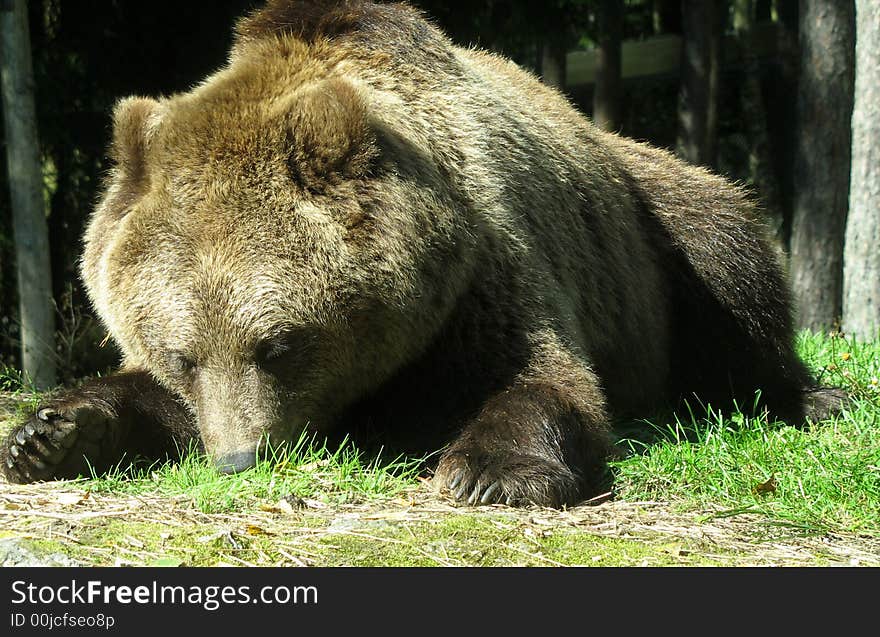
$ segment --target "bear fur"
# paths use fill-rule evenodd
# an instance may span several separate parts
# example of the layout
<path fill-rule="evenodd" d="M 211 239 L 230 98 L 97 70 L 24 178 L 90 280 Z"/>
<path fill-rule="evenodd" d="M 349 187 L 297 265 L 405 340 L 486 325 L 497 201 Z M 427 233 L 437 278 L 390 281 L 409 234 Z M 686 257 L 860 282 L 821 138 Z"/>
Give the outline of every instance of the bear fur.
<path fill-rule="evenodd" d="M 597 129 L 559 94 L 507 60 L 486 52 L 456 47 L 414 9 L 402 4 L 274 0 L 239 23 L 227 66 L 187 93 L 162 99 L 126 98 L 115 107 L 112 153 L 115 165 L 87 229 L 80 271 L 93 304 L 124 357 L 121 370 L 50 398 L 10 436 L 1 463 L 11 482 L 74 477 L 90 464 L 101 471 L 127 457 L 163 458 L 195 439 L 224 472 L 247 469 L 267 443 L 291 442 L 305 430 L 325 433 L 373 427 L 380 439 L 394 435 L 445 446 L 433 482 L 462 501 L 560 506 L 576 502 L 597 490 L 612 443 L 611 419 L 644 416 L 685 396 L 707 402 L 752 404 L 758 389 L 763 406 L 792 423 L 823 416 L 840 396 L 815 387 L 793 348 L 790 292 L 753 202 L 742 189 L 671 154 Z"/>

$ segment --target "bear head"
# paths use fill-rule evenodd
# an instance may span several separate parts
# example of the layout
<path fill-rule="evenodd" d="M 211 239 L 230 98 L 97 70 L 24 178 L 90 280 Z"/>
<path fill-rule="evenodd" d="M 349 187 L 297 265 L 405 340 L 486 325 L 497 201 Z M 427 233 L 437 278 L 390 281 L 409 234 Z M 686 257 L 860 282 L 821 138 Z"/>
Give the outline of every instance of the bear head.
<path fill-rule="evenodd" d="M 262 444 L 294 440 L 305 428 L 323 430 L 352 401 L 372 390 L 429 345 L 467 283 L 473 263 L 474 235 L 462 198 L 426 140 L 431 123 L 409 116 L 403 101 L 364 82 L 332 40 L 275 34 L 261 38 L 251 33 L 237 43 L 228 65 L 188 93 L 161 99 L 129 98 L 119 102 L 114 113 L 113 168 L 87 229 L 81 272 L 93 304 L 122 353 L 125 368 L 145 369 L 182 399 L 195 416 L 206 451 L 226 470 L 251 466 Z"/>

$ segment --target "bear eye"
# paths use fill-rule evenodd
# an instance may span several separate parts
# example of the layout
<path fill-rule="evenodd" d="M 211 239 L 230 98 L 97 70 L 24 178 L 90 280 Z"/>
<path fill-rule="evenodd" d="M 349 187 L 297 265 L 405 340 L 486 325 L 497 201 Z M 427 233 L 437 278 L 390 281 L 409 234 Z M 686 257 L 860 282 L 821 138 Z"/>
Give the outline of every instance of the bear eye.
<path fill-rule="evenodd" d="M 171 351 L 166 354 L 166 362 L 171 372 L 177 375 L 185 375 L 189 374 L 195 369 L 196 365 L 195 361 L 184 353 L 180 351 Z"/>
<path fill-rule="evenodd" d="M 317 335 L 313 329 L 293 327 L 259 341 L 254 347 L 254 361 L 256 365 L 272 375 L 299 375 L 313 363 Z"/>
<path fill-rule="evenodd" d="M 292 350 L 290 342 L 286 335 L 281 335 L 271 338 L 262 340 L 257 344 L 254 355 L 256 363 L 261 366 L 266 366 L 282 358 Z"/>

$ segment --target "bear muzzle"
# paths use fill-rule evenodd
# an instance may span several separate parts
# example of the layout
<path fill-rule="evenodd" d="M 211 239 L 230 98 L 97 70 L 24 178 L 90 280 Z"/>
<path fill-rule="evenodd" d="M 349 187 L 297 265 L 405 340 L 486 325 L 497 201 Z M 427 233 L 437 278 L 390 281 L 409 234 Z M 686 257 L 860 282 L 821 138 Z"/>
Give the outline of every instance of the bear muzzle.
<path fill-rule="evenodd" d="M 214 462 L 215 466 L 220 473 L 227 474 L 237 473 L 256 466 L 257 454 L 256 448 L 247 451 L 243 451 L 228 453 L 214 458 Z"/>

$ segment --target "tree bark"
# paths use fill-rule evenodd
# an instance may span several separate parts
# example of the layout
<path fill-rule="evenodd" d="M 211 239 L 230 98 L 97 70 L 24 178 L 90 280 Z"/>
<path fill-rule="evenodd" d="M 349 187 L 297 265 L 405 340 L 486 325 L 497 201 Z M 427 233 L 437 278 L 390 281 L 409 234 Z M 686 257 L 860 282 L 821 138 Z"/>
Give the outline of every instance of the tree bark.
<path fill-rule="evenodd" d="M 601 0 L 598 9 L 599 38 L 597 52 L 596 80 L 593 101 L 593 122 L 603 130 L 616 131 L 620 128 L 620 104 L 622 55 L 621 51 L 623 32 L 624 8 L 623 0 Z"/>
<path fill-rule="evenodd" d="M 832 328 L 841 317 L 843 268 L 843 247 L 848 201 L 851 146 L 851 120 L 853 100 L 854 54 L 854 6 L 852 1 L 801 0 L 799 15 L 800 60 L 796 123 L 796 141 L 791 249 L 791 270 L 799 327 L 820 330 Z"/>
<path fill-rule="evenodd" d="M 652 30 L 654 35 L 673 32 L 680 32 L 681 26 L 681 8 L 680 1 L 676 0 L 652 0 L 651 8 L 652 18 Z"/>
<path fill-rule="evenodd" d="M 852 157 L 849 196 L 849 211 L 845 230 L 844 263 L 843 326 L 846 331 L 864 338 L 877 338 L 880 327 L 880 0 L 856 0 L 855 94 L 852 121 Z"/>
<path fill-rule="evenodd" d="M 0 5 L 0 68 L 8 173 L 12 210 L 18 286 L 22 368 L 36 387 L 43 389 L 54 385 L 56 376 L 54 346 L 54 308 L 52 296 L 47 223 L 44 210 L 42 176 L 36 122 L 33 75 L 25 0 L 1 0 Z"/>
<path fill-rule="evenodd" d="M 734 27 L 743 63 L 743 79 L 740 90 L 740 104 L 749 145 L 749 165 L 750 181 L 756 187 L 763 205 L 763 209 L 777 245 L 781 250 L 785 247 L 784 216 L 782 210 L 781 195 L 779 181 L 774 169 L 770 149 L 766 111 L 761 86 L 760 68 L 755 51 L 755 0 L 734 0 Z"/>
<path fill-rule="evenodd" d="M 566 63 L 566 51 L 563 44 L 556 42 L 544 42 L 541 46 L 541 54 L 540 65 L 542 81 L 546 84 L 554 87 L 561 91 L 565 91 Z"/>
<path fill-rule="evenodd" d="M 717 0 L 682 0 L 683 29 L 681 83 L 679 99 L 677 153 L 692 164 L 714 165 L 717 148 L 717 96 L 720 41 L 720 25 Z"/>

